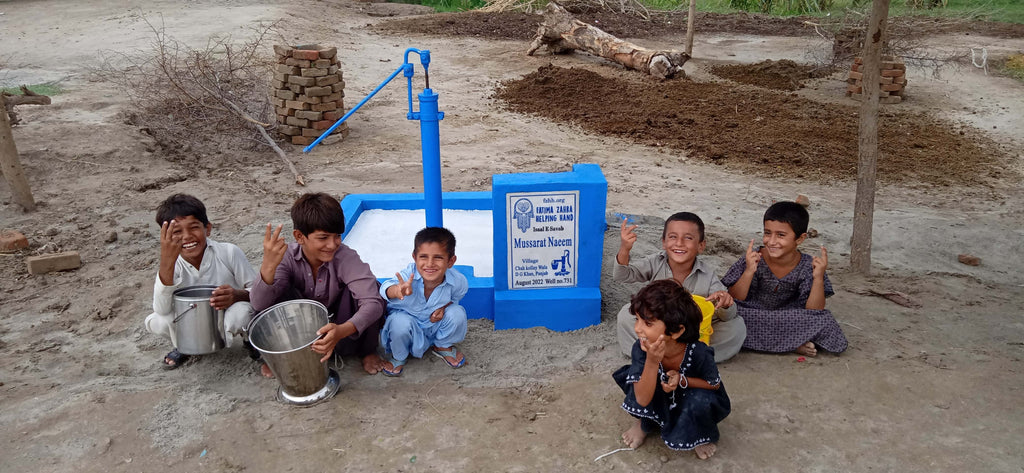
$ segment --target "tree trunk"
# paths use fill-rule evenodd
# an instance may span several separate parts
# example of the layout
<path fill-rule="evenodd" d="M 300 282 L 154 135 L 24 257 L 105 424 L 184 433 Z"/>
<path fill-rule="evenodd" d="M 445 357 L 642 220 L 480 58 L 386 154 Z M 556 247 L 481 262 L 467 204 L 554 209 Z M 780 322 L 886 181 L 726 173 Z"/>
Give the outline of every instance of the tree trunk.
<path fill-rule="evenodd" d="M 863 50 L 863 92 L 864 100 L 860 108 L 858 174 L 851 245 L 851 270 L 865 275 L 870 273 L 873 217 L 878 151 L 878 115 L 880 80 L 880 63 L 882 48 L 884 43 L 890 0 L 873 0 L 873 4 Z"/>
<path fill-rule="evenodd" d="M 690 0 L 687 22 L 687 26 L 685 44 L 685 55 L 692 57 L 692 51 L 694 32 L 694 28 L 696 9 L 696 0 Z"/>
<path fill-rule="evenodd" d="M 563 8 L 553 1 L 545 8 L 544 20 L 538 29 L 537 34 L 527 53 L 532 56 L 541 46 L 546 46 L 549 51 L 554 54 L 566 53 L 572 50 L 579 50 L 611 60 L 628 68 L 646 73 L 659 78 L 669 78 L 681 71 L 684 63 L 691 57 L 687 54 L 679 51 L 659 51 L 647 49 L 619 39 L 595 27 L 577 20 Z"/>
<path fill-rule="evenodd" d="M 9 118 L 6 108 L 6 97 L 0 94 L 0 169 L 12 190 L 14 201 L 20 205 L 26 211 L 34 211 L 36 207 L 28 182 L 24 175 L 14 140 Z"/>

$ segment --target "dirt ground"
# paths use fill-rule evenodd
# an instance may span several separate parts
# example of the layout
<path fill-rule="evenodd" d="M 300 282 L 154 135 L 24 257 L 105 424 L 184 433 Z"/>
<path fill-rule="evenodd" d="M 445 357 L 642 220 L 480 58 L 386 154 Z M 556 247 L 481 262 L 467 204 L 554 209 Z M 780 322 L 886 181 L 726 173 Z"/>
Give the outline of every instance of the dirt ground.
<path fill-rule="evenodd" d="M 23 214 L 0 179 L 0 228 L 22 231 L 32 247 L 0 257 L 0 471 L 80 472 L 197 471 L 818 471 L 1022 471 L 1024 318 L 1024 195 L 1020 192 L 1024 163 L 1024 85 L 964 64 L 941 72 L 910 68 L 907 102 L 885 108 L 883 120 L 903 138 L 884 135 L 873 244 L 874 275 L 865 278 L 847 271 L 855 185 L 850 169 L 855 150 L 856 104 L 842 96 L 846 85 L 838 75 L 812 80 L 792 93 L 733 83 L 710 73 L 711 67 L 787 59 L 806 64 L 832 50 L 815 35 L 772 36 L 739 28 L 699 30 L 685 81 L 649 82 L 587 55 L 525 57 L 528 37 L 417 31 L 382 23 L 420 8 L 342 0 L 139 2 L 84 1 L 59 5 L 41 1 L 0 1 L 0 81 L 7 85 L 58 80 L 67 91 L 46 107 L 23 107 L 14 134 L 39 210 Z M 280 21 L 287 42 L 337 45 L 352 106 L 395 69 L 408 46 L 432 50 L 431 85 L 440 95 L 444 190 L 488 191 L 493 173 L 567 171 L 572 163 L 598 163 L 609 181 L 608 211 L 636 215 L 641 225 L 634 255 L 658 251 L 661 220 L 674 211 L 694 210 L 708 223 L 707 260 L 724 270 L 761 229 L 760 215 L 772 201 L 808 195 L 814 237 L 805 250 L 830 249 L 830 275 L 838 293 L 827 302 L 851 341 L 848 352 L 798 361 L 797 356 L 744 352 L 719 367 L 733 403 L 715 458 L 703 463 L 652 438 L 639 449 L 594 459 L 621 446 L 620 435 L 631 423 L 609 374 L 627 360 L 619 354 L 612 327 L 616 311 L 637 288 L 602 279 L 603 324 L 564 334 L 541 329 L 495 331 L 487 320 L 473 320 L 464 345 L 469 364 L 456 372 L 434 360 L 413 360 L 400 380 L 362 374 L 353 359 L 342 371 L 342 390 L 333 400 L 307 409 L 275 402 L 276 382 L 263 379 L 242 349 L 227 349 L 183 369 L 165 373 L 156 365 L 169 343 L 144 331 L 158 254 L 154 208 L 168 194 L 187 191 L 202 198 L 215 225 L 212 238 L 236 243 L 259 265 L 263 224 L 288 223 L 287 208 L 300 192 L 363 193 L 417 192 L 422 187 L 418 127 L 406 119 L 405 84 L 390 85 L 351 118 L 349 139 L 307 154 L 287 148 L 308 185 L 300 187 L 270 151 L 194 149 L 192 160 L 172 159 L 124 116 L 130 110 L 123 92 L 87 74 L 100 50 L 130 51 L 146 47 L 152 39 L 138 14 L 159 19 L 178 40 L 201 45 L 211 34 L 238 34 L 260 21 Z M 1024 38 L 981 27 L 986 33 L 933 30 L 927 40 L 938 52 L 985 48 L 990 58 L 1024 49 Z M 75 271 L 29 276 L 24 258 L 56 250 L 79 250 L 85 264 Z M 682 48 L 682 30 L 642 37 L 653 48 Z M 921 307 L 905 307 L 868 292 L 901 291 Z M 619 240 L 614 225 L 606 233 L 604 267 L 609 268 Z M 400 18 L 417 23 L 465 22 L 463 15 Z M 961 252 L 981 258 L 979 267 L 958 263 Z M 622 101 L 611 118 L 602 102 Z M 651 106 L 666 121 L 649 124 Z M 515 103 L 502 96 L 521 85 Z"/>

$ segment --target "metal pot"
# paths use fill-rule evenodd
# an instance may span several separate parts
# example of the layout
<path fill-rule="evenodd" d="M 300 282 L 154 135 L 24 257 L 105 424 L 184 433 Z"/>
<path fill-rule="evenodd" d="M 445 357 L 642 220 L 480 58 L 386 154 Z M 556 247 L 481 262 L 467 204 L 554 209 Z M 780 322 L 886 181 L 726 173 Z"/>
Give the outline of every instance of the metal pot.
<path fill-rule="evenodd" d="M 260 353 L 280 384 L 279 397 L 286 402 L 299 405 L 310 405 L 333 396 L 340 384 L 337 374 L 330 370 L 326 363 L 319 362 L 322 356 L 311 349 L 311 345 L 320 337 L 316 332 L 330 321 L 328 312 L 324 305 L 314 300 L 300 299 L 276 304 L 259 313 L 249 326 L 248 335 L 250 343 Z"/>
<path fill-rule="evenodd" d="M 210 303 L 210 298 L 217 286 L 209 285 L 198 285 L 178 289 L 173 292 L 173 306 L 175 315 L 171 327 L 174 332 L 178 351 L 183 354 L 192 355 L 201 355 L 213 353 L 224 348 L 225 342 L 223 334 L 224 318 L 224 310 L 214 309 Z"/>

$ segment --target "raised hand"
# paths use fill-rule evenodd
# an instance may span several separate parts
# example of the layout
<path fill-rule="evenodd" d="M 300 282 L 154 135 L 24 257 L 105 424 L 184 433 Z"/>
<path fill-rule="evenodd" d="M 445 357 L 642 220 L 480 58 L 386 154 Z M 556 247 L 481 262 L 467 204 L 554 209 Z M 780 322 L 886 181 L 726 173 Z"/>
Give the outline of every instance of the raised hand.
<path fill-rule="evenodd" d="M 754 244 L 755 240 L 753 238 L 749 243 L 745 254 L 746 270 L 748 271 L 752 271 L 756 270 L 757 265 L 760 261 L 762 257 L 759 251 L 754 249 Z"/>
<path fill-rule="evenodd" d="M 412 295 L 412 277 L 405 281 L 400 273 L 396 272 L 395 275 L 399 283 L 395 285 L 398 299 L 403 300 L 405 296 Z"/>
<path fill-rule="evenodd" d="M 264 257 L 260 269 L 261 277 L 266 284 L 273 284 L 277 266 L 282 262 L 287 250 L 287 244 L 284 239 L 280 235 L 284 225 L 278 225 L 277 229 L 272 233 L 272 224 L 268 223 L 266 227 L 263 242 Z"/>
<path fill-rule="evenodd" d="M 161 259 L 167 258 L 172 261 L 176 260 L 180 253 L 182 248 L 183 232 L 175 232 L 180 229 L 180 225 L 174 220 L 168 221 L 164 221 L 160 228 L 160 235 Z"/>
<path fill-rule="evenodd" d="M 675 390 L 679 385 L 680 381 L 680 372 L 675 370 L 670 370 L 665 373 L 665 378 L 661 380 L 661 385 L 664 392 L 671 392 Z"/>
<path fill-rule="evenodd" d="M 733 305 L 734 301 L 733 297 L 726 291 L 717 291 L 708 295 L 705 299 L 713 303 L 716 309 L 723 309 L 731 307 Z"/>
<path fill-rule="evenodd" d="M 624 218 L 620 228 L 620 236 L 621 240 L 620 244 L 620 248 L 630 251 L 632 247 L 637 240 L 637 235 L 633 232 L 639 225 L 633 225 L 627 226 L 628 219 Z"/>
<path fill-rule="evenodd" d="M 822 278 L 824 275 L 827 268 L 828 259 L 827 255 L 827 251 L 825 247 L 821 245 L 820 252 L 820 256 L 816 256 L 812 258 L 812 271 L 813 277 L 818 278 Z"/>

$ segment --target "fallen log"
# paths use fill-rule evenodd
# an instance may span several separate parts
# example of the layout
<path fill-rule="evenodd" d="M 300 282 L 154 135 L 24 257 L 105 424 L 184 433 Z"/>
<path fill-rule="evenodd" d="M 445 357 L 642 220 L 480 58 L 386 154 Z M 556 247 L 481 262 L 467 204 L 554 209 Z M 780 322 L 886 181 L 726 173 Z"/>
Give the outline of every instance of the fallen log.
<path fill-rule="evenodd" d="M 10 121 L 10 125 L 18 124 L 20 120 L 13 108 L 17 105 L 51 105 L 51 100 L 49 96 L 37 94 L 23 85 L 19 87 L 24 95 L 15 95 L 5 92 L 2 93 L 5 104 L 4 108 L 8 114 Z"/>
<path fill-rule="evenodd" d="M 555 55 L 577 50 L 582 51 L 611 60 L 627 68 L 646 73 L 658 78 L 670 78 L 682 72 L 682 66 L 691 57 L 684 52 L 672 50 L 653 50 L 641 47 L 620 39 L 605 32 L 598 28 L 575 19 L 564 8 L 552 1 L 545 9 L 544 18 L 527 53 L 532 56 L 541 46 L 546 46 L 548 51 Z"/>

